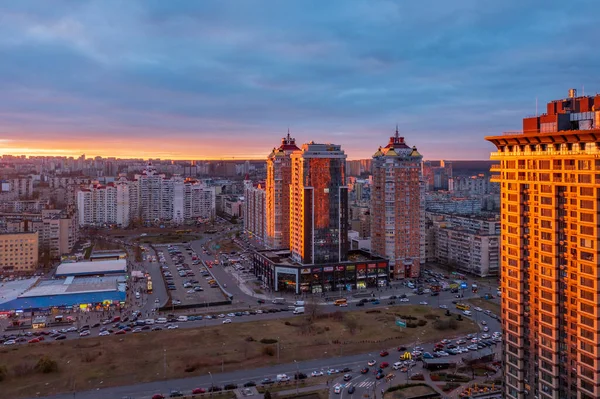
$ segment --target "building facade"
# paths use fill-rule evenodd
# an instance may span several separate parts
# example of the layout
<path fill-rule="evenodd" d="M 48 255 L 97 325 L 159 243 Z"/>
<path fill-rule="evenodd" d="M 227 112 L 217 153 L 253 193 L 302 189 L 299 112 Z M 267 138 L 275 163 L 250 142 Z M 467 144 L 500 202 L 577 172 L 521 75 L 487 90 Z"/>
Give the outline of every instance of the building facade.
<path fill-rule="evenodd" d="M 599 356 L 600 328 L 598 316 L 600 311 L 599 231 L 600 173 L 600 94 L 593 97 L 577 97 L 575 90 L 570 90 L 569 97 L 547 103 L 547 114 L 523 119 L 523 133 L 507 134 L 485 138 L 498 148 L 490 157 L 501 162 L 492 168 L 493 180 L 501 184 L 502 260 L 502 287 L 504 398 L 569 399 L 588 399 L 600 397 L 600 363 Z"/>
<path fill-rule="evenodd" d="M 303 264 L 315 264 L 331 262 L 341 262 L 347 260 L 348 242 L 348 191 L 345 174 L 346 156 L 340 145 L 330 144 L 318 144 L 311 142 L 303 145 L 301 151 L 296 151 L 291 154 L 292 176 L 290 191 L 289 209 L 290 219 L 290 244 L 291 256 L 293 260 Z"/>
<path fill-rule="evenodd" d="M 295 139 L 291 137 L 289 131 L 287 136 L 282 139 L 281 144 L 278 148 L 274 148 L 267 158 L 267 178 L 265 183 L 266 201 L 266 244 L 272 248 L 287 248 L 290 244 L 290 192 L 289 188 L 292 181 L 292 168 L 290 155 L 294 152 L 299 150 L 295 143 Z"/>
<path fill-rule="evenodd" d="M 371 248 L 374 254 L 389 259 L 391 277 L 397 279 L 418 277 L 420 272 L 421 244 L 424 226 L 424 210 L 422 204 L 422 172 L 421 167 L 422 157 L 415 147 L 410 148 L 396 130 L 395 136 L 391 137 L 388 144 L 385 148 L 380 147 L 373 156 L 372 170 L 373 180 L 371 191 Z"/>
<path fill-rule="evenodd" d="M 0 234 L 0 273 L 6 274 L 21 273 L 30 273 L 35 271 L 38 266 L 38 232 L 29 232 L 27 233 L 8 233 Z"/>
<path fill-rule="evenodd" d="M 244 230 L 251 234 L 256 238 L 264 242 L 266 235 L 266 192 L 263 184 L 259 183 L 255 185 L 250 181 L 246 179 L 246 183 L 244 195 L 244 208 L 243 212 L 244 216 Z"/>

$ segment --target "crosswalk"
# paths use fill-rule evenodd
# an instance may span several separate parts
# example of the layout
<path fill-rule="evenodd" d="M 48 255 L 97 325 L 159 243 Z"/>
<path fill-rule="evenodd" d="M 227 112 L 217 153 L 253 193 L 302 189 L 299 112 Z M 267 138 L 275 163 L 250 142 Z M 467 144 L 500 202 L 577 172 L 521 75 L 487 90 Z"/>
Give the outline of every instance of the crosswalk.
<path fill-rule="evenodd" d="M 371 380 L 362 380 L 364 381 L 349 382 L 344 385 L 345 388 L 349 388 L 351 386 L 355 386 L 355 388 L 368 388 L 372 387 L 375 383 L 375 381 Z"/>

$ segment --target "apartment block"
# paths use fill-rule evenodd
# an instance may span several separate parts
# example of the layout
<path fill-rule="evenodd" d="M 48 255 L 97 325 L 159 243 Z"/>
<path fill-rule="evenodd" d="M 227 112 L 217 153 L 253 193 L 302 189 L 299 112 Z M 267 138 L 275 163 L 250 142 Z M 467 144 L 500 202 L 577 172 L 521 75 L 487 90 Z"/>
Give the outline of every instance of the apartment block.
<path fill-rule="evenodd" d="M 303 145 L 301 151 L 296 151 L 291 154 L 292 166 L 292 177 L 290 189 L 290 241 L 291 259 L 303 264 L 316 264 L 346 260 L 349 246 L 348 239 L 348 191 L 345 172 L 346 156 L 340 145 L 309 143 Z"/>
<path fill-rule="evenodd" d="M 0 234 L 0 268 L 1 272 L 6 274 L 19 273 L 30 273 L 35 271 L 38 266 L 38 232 L 29 232 L 27 233 L 6 233 Z"/>
<path fill-rule="evenodd" d="M 567 98 L 548 102 L 546 114 L 523 119 L 523 130 L 485 138 L 498 148 L 490 156 L 501 163 L 492 167 L 492 180 L 501 184 L 501 244 L 504 386 L 503 398 L 567 399 L 588 399 L 600 397 L 600 365 L 598 343 L 600 339 L 599 313 L 600 309 L 599 233 L 600 173 L 600 96 L 577 96 L 576 90 L 571 89 Z"/>
<path fill-rule="evenodd" d="M 244 230 L 250 233 L 255 237 L 261 240 L 265 240 L 266 234 L 266 191 L 264 187 L 264 183 L 253 184 L 250 180 L 245 180 L 246 185 L 244 195 L 244 208 L 243 212 L 244 216 Z"/>
<path fill-rule="evenodd" d="M 391 137 L 386 147 L 380 147 L 373 156 L 372 170 L 373 180 L 371 191 L 371 250 L 376 255 L 389 259 L 391 278 L 397 279 L 417 277 L 420 275 L 421 241 L 424 234 L 424 212 L 422 198 L 422 156 L 415 147 L 410 148 L 396 130 L 396 135 Z"/>
<path fill-rule="evenodd" d="M 273 149 L 267 158 L 267 178 L 265 186 L 266 196 L 266 244 L 272 248 L 288 248 L 290 244 L 290 187 L 292 180 L 292 167 L 291 154 L 299 149 L 296 145 L 295 140 L 288 131 L 287 137 L 282 138 L 280 146 Z"/>

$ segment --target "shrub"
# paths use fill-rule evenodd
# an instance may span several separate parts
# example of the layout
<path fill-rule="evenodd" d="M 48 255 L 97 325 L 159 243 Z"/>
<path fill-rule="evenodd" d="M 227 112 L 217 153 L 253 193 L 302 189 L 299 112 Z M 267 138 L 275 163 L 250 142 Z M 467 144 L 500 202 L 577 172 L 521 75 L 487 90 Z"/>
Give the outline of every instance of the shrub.
<path fill-rule="evenodd" d="M 47 356 L 42 356 L 38 361 L 35 367 L 35 370 L 42 373 L 50 373 L 58 371 L 58 365 L 56 361 Z"/>
<path fill-rule="evenodd" d="M 253 337 L 250 336 L 245 339 L 247 343 L 248 342 L 253 342 L 255 341 Z"/>
<path fill-rule="evenodd" d="M 435 320 L 439 317 L 437 315 L 433 314 L 428 314 L 424 315 L 424 318 L 430 320 Z"/>
<path fill-rule="evenodd" d="M 415 374 L 410 377 L 411 380 L 424 381 L 424 379 L 425 379 L 423 374 Z"/>
<path fill-rule="evenodd" d="M 262 354 L 267 356 L 271 356 L 271 357 L 275 355 L 275 351 L 273 347 L 267 346 L 268 347 L 263 347 L 262 352 Z"/>
<path fill-rule="evenodd" d="M 416 328 L 417 326 L 417 324 L 416 323 L 408 322 L 407 324 L 406 322 L 406 327 L 409 328 Z"/>
<path fill-rule="evenodd" d="M 387 389 L 386 392 L 393 392 L 398 390 L 402 390 L 407 388 L 419 386 L 425 386 L 429 387 L 429 385 L 422 383 L 419 383 L 415 384 L 404 384 L 393 386 Z"/>
<path fill-rule="evenodd" d="M 6 366 L 2 365 L 1 367 L 0 365 L 0 381 L 3 381 L 7 376 L 8 372 Z"/>
<path fill-rule="evenodd" d="M 291 326 L 291 323 L 289 321 L 285 321 L 284 325 L 289 326 Z"/>
<path fill-rule="evenodd" d="M 434 324 L 435 328 L 439 330 L 446 330 L 450 329 L 454 330 L 458 328 L 458 325 L 456 320 L 452 319 L 439 319 L 434 322 Z"/>
<path fill-rule="evenodd" d="M 12 367 L 13 373 L 16 377 L 23 377 L 33 373 L 35 368 L 33 367 L 35 366 L 30 363 L 25 362 L 21 362 L 17 364 L 16 364 Z"/>
<path fill-rule="evenodd" d="M 278 342 L 276 339 L 264 338 L 259 341 L 263 344 L 274 344 Z"/>
<path fill-rule="evenodd" d="M 427 323 L 427 321 L 425 320 L 418 320 L 417 325 L 423 327 L 421 326 L 425 326 Z"/>

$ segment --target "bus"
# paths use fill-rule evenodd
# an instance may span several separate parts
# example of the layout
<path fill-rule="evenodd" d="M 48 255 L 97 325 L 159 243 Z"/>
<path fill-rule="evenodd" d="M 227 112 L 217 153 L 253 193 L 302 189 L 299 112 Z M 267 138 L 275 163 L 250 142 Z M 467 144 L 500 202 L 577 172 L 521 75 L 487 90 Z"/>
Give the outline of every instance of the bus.
<path fill-rule="evenodd" d="M 470 310 L 470 305 L 469 305 L 462 303 L 458 303 L 457 305 L 456 303 L 456 308 L 462 310 Z"/>
<path fill-rule="evenodd" d="M 152 281 L 150 277 L 148 277 L 147 284 L 147 291 L 148 293 L 152 293 L 153 289 L 152 285 Z"/>
<path fill-rule="evenodd" d="M 338 299 L 334 301 L 334 305 L 337 306 L 347 305 L 347 299 L 343 298 L 344 299 Z"/>

